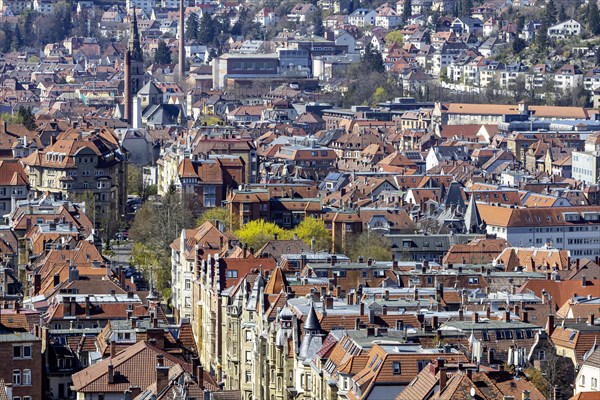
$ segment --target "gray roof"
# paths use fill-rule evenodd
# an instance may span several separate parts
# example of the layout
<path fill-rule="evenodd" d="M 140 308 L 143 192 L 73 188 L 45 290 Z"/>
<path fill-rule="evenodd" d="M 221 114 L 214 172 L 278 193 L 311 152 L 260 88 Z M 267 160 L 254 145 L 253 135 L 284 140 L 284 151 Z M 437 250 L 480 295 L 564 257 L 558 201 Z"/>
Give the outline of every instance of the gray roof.
<path fill-rule="evenodd" d="M 321 327 L 312 302 L 311 302 L 308 314 L 303 326 L 305 331 L 306 330 L 315 330 L 320 331 Z"/>

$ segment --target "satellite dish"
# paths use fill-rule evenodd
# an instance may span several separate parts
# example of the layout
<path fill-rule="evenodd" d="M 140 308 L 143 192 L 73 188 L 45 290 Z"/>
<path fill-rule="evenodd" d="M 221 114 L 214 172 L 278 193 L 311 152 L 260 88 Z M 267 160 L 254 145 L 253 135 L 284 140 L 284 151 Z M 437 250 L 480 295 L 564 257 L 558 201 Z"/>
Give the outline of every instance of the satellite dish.
<path fill-rule="evenodd" d="M 476 393 L 476 391 L 474 387 L 473 386 L 470 390 L 470 394 L 472 398 L 474 398 Z"/>

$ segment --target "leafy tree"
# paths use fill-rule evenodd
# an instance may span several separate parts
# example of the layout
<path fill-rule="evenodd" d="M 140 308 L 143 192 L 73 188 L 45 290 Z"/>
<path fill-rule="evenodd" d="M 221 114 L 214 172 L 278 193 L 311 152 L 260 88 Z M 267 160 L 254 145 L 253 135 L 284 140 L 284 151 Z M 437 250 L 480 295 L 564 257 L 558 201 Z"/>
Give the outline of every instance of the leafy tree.
<path fill-rule="evenodd" d="M 289 231 L 287 231 L 272 222 L 267 222 L 261 219 L 251 221 L 245 224 L 239 229 L 234 232 L 235 236 L 243 243 L 257 250 L 274 238 L 274 234 L 277 234 L 279 239 L 290 238 Z"/>
<path fill-rule="evenodd" d="M 385 36 L 385 41 L 388 45 L 390 44 L 394 44 L 403 45 L 404 41 L 404 37 L 403 33 L 399 30 L 394 30 L 390 32 Z"/>
<path fill-rule="evenodd" d="M 512 46 L 513 52 L 516 54 L 520 54 L 527 46 L 527 44 L 525 40 L 519 37 L 518 37 L 513 41 Z"/>
<path fill-rule="evenodd" d="M 170 64 L 171 62 L 171 53 L 165 42 L 161 39 L 158 44 L 158 46 L 154 55 L 154 63 L 159 64 Z"/>
<path fill-rule="evenodd" d="M 30 107 L 25 107 L 21 106 L 18 110 L 17 117 L 18 123 L 23 124 L 27 129 L 31 130 L 35 130 L 37 126 L 36 127 L 35 117 Z"/>
<path fill-rule="evenodd" d="M 329 251 L 331 247 L 331 232 L 326 228 L 323 220 L 312 217 L 306 217 L 293 231 L 299 239 L 303 240 L 306 244 L 310 246 L 313 239 L 315 240 L 315 250 L 318 251 L 322 250 Z"/>
<path fill-rule="evenodd" d="M 388 94 L 384 88 L 380 86 L 378 86 L 375 90 L 372 96 L 373 99 L 372 103 L 376 105 L 376 104 L 384 102 L 388 97 Z"/>
<path fill-rule="evenodd" d="M 170 244 L 181 234 L 181 230 L 192 228 L 200 208 L 196 196 L 187 194 L 181 194 L 174 192 L 169 192 L 158 202 L 146 201 L 137 212 L 134 220 L 129 231 L 131 240 L 136 244 L 143 244 L 156 256 L 155 279 L 156 287 L 162 294 L 165 299 L 169 292 L 170 280 Z"/>
<path fill-rule="evenodd" d="M 313 13 L 312 18 L 312 23 L 314 27 L 313 31 L 314 35 L 319 37 L 323 37 L 325 33 L 325 30 L 323 24 L 323 19 L 322 12 L 320 7 L 317 7 L 317 10 Z"/>
<path fill-rule="evenodd" d="M 206 208 L 197 221 L 197 225 L 199 226 L 207 221 L 211 222 L 216 226 L 225 231 L 232 229 L 230 221 L 230 213 L 228 209 L 223 207 Z"/>
<path fill-rule="evenodd" d="M 186 40 L 192 40 L 197 38 L 199 27 L 199 23 L 198 19 L 197 14 L 196 14 L 192 12 L 188 18 L 186 22 L 185 31 L 185 36 Z"/>
<path fill-rule="evenodd" d="M 402 17 L 402 21 L 405 23 L 411 18 L 412 14 L 412 0 L 404 0 L 404 3 Z"/>
<path fill-rule="evenodd" d="M 370 258 L 378 261 L 386 260 L 384 261 L 390 260 L 392 255 L 390 242 L 384 237 L 368 231 L 362 233 L 359 235 L 350 239 L 347 244 L 348 254 L 351 260 L 355 261 L 360 257 L 364 257 L 365 260 Z"/>

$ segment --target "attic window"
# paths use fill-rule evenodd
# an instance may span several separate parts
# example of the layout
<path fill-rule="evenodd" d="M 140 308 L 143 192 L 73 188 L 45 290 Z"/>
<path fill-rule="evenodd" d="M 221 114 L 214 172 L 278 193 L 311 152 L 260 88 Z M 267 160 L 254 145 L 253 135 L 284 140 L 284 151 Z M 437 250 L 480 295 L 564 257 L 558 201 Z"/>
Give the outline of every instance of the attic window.
<path fill-rule="evenodd" d="M 400 375 L 401 371 L 400 362 L 396 361 L 394 361 L 393 364 L 393 374 L 396 375 Z"/>
<path fill-rule="evenodd" d="M 571 343 L 574 339 L 577 333 L 576 331 L 572 331 L 569 336 L 569 340 Z"/>

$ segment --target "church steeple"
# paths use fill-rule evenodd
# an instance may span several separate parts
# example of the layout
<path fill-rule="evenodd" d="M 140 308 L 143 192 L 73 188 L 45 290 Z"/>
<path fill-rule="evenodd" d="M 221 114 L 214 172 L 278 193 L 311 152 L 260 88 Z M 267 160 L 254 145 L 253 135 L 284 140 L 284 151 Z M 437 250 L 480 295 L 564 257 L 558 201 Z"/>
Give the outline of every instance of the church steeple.
<path fill-rule="evenodd" d="M 138 30 L 136 10 L 133 6 L 133 13 L 131 21 L 130 34 L 128 45 L 128 48 L 130 52 L 131 60 L 134 61 L 143 61 L 143 55 L 140 42 L 139 30 Z"/>

